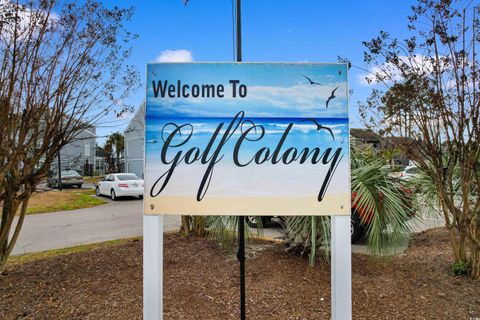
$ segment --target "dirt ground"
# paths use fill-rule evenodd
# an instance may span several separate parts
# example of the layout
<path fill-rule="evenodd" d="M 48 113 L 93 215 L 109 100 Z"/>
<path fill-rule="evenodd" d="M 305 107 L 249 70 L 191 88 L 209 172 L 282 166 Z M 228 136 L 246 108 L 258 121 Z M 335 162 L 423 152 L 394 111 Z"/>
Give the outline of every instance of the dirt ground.
<path fill-rule="evenodd" d="M 6 276 L 0 277 L 0 319 L 142 319 L 142 242 L 137 240 L 114 246 L 24 263 L 9 265 Z M 445 230 L 439 229 L 417 235 L 408 252 L 386 261 L 379 261 L 360 254 L 353 254 L 353 319 L 477 319 L 480 315 L 480 283 L 463 276 L 455 276 L 449 273 L 450 255 Z M 177 235 L 166 235 L 165 240 L 165 296 L 164 301 L 165 319 L 238 319 L 238 265 L 233 255 L 226 254 L 203 238 L 184 238 Z M 313 269 L 309 269 L 307 259 L 286 254 L 281 244 L 268 244 L 263 251 L 257 252 L 255 257 L 247 260 L 247 297 L 248 319 L 330 319 L 330 268 L 326 263 L 320 263 Z"/>

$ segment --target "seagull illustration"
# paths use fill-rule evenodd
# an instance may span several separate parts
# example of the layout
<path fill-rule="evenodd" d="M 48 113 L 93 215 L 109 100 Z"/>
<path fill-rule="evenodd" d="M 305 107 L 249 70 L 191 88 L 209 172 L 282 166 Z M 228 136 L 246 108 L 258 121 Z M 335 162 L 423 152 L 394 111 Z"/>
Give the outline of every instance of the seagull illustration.
<path fill-rule="evenodd" d="M 335 138 L 332 129 L 328 127 L 324 126 L 316 121 L 316 119 L 312 118 L 308 118 L 303 120 L 302 121 L 302 122 L 309 121 L 314 123 L 317 127 L 317 131 L 322 130 L 327 130 L 331 135 L 333 140 L 335 140 Z"/>
<path fill-rule="evenodd" d="M 302 76 L 307 79 L 309 81 L 310 85 L 316 85 L 323 86 L 323 85 L 310 79 L 310 78 L 304 75 Z"/>
<path fill-rule="evenodd" d="M 335 92 L 338 88 L 338 85 L 331 93 L 331 94 L 328 98 L 326 102 L 326 107 L 328 110 L 328 105 L 330 101 L 331 100 L 335 98 L 336 98 L 335 93 Z"/>

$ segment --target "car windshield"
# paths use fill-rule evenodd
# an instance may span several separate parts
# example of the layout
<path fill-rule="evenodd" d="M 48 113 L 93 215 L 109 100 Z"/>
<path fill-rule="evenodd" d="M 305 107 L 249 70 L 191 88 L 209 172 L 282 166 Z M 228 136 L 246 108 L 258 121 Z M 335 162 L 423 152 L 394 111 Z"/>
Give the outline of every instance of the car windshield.
<path fill-rule="evenodd" d="M 421 170 L 417 167 L 413 168 L 411 168 L 406 171 L 406 173 L 411 174 L 418 174 L 420 171 Z"/>
<path fill-rule="evenodd" d="M 121 175 L 117 175 L 118 180 L 124 181 L 125 180 L 141 180 L 141 178 L 140 178 L 134 174 L 123 174 Z"/>
<path fill-rule="evenodd" d="M 66 171 L 62 171 L 61 174 L 63 176 L 79 176 L 81 175 L 77 172 L 73 170 L 70 170 Z"/>

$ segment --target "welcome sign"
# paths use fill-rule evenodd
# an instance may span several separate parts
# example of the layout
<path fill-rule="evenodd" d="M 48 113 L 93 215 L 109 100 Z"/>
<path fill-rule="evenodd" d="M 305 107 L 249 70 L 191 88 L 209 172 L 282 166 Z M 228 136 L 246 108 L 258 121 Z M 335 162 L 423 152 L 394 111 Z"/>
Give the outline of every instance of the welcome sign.
<path fill-rule="evenodd" d="M 287 63 L 159 63 L 147 65 L 147 76 L 145 162 L 145 214 L 232 215 L 350 215 L 350 177 L 347 70 L 345 64 Z"/>

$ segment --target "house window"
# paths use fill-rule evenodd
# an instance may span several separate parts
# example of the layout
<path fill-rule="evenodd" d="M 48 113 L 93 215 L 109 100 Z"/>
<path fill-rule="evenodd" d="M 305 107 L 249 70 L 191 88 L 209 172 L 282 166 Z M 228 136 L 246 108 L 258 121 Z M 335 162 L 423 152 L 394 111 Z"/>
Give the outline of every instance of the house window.
<path fill-rule="evenodd" d="M 90 144 L 89 142 L 85 142 L 85 156 L 88 157 L 90 156 Z"/>

